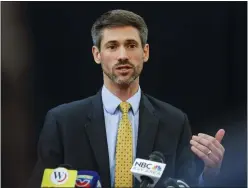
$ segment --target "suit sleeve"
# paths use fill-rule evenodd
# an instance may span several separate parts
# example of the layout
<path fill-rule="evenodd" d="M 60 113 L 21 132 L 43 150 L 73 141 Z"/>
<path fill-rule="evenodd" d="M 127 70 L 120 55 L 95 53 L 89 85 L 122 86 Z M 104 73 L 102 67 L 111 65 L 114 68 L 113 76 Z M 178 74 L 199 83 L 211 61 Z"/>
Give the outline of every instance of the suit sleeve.
<path fill-rule="evenodd" d="M 191 129 L 188 118 L 186 114 L 184 114 L 184 121 L 181 134 L 180 135 L 180 139 L 179 144 L 177 149 L 176 166 L 177 171 L 176 172 L 176 178 L 181 179 L 182 179 L 188 184 L 191 186 L 196 186 L 198 185 L 199 175 L 196 174 L 196 168 L 194 155 L 192 151 L 191 152 L 191 147 L 190 142 L 192 135 Z"/>
<path fill-rule="evenodd" d="M 58 124 L 52 112 L 50 111 L 49 111 L 46 116 L 43 128 L 41 132 L 38 144 L 38 160 L 36 164 L 30 179 L 28 183 L 28 188 L 40 188 L 43 174 L 45 168 L 55 168 L 60 164 L 62 163 L 63 159 L 63 150 L 61 136 Z"/>

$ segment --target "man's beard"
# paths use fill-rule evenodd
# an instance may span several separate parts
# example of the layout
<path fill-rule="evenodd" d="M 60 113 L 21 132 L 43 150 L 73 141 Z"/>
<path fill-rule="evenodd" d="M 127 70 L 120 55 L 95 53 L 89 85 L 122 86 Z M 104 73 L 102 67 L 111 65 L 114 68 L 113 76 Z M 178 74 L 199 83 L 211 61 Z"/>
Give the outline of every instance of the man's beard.
<path fill-rule="evenodd" d="M 106 71 L 101 63 L 102 67 L 102 69 L 104 74 L 107 75 L 108 78 L 114 82 L 114 83 L 119 84 L 124 86 L 125 85 L 129 85 L 133 82 L 140 76 L 142 69 L 142 65 L 138 66 L 135 67 L 133 64 L 128 61 L 123 61 L 119 62 L 112 67 L 112 71 L 110 72 Z M 118 75 L 116 75 L 114 70 L 117 69 L 115 68 L 121 65 L 128 65 L 132 67 L 133 71 L 133 72 L 129 79 L 123 80 L 118 77 Z"/>

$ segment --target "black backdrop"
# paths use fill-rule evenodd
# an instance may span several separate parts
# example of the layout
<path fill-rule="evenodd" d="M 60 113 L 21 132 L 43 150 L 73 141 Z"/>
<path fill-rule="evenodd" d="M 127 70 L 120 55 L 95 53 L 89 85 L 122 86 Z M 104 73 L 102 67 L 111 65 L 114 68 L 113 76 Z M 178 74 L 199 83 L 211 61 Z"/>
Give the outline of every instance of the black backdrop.
<path fill-rule="evenodd" d="M 246 101 L 247 25 L 247 2 L 241 2 L 31 2 L 26 4 L 24 13 L 27 18 L 27 25 L 31 31 L 34 53 L 32 76 L 32 81 L 34 88 L 32 98 L 34 102 L 34 113 L 35 139 L 29 141 L 36 143 L 44 120 L 45 113 L 53 107 L 60 104 L 84 98 L 94 94 L 99 90 L 103 83 L 101 70 L 100 66 L 94 63 L 91 51 L 92 44 L 90 32 L 91 27 L 96 18 L 106 11 L 113 9 L 125 9 L 133 11 L 141 15 L 147 23 L 149 31 L 148 42 L 150 46 L 150 57 L 149 62 L 145 64 L 140 84 L 143 91 L 159 99 L 167 102 L 181 109 L 188 114 L 194 134 L 204 132 L 213 135 L 220 128 L 224 128 L 227 132 L 223 143 L 226 148 L 226 156 L 224 161 L 222 177 L 220 183 L 222 185 L 246 185 Z M 35 161 L 36 157 L 32 157 L 31 161 Z M 234 165 L 233 160 L 238 161 Z M 203 165 L 198 161 L 199 166 Z"/>

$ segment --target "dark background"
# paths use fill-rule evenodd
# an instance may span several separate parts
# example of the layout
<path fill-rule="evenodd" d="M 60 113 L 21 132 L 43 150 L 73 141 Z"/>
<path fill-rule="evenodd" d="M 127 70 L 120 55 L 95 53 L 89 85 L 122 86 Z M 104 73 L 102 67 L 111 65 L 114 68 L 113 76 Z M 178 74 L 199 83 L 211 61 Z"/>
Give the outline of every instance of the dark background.
<path fill-rule="evenodd" d="M 140 84 L 143 91 L 159 99 L 167 102 L 181 109 L 188 114 L 191 124 L 193 134 L 203 132 L 214 136 L 218 129 L 223 128 L 227 131 L 222 144 L 226 149 L 222 172 L 216 185 L 223 186 L 246 186 L 247 132 L 246 115 L 247 81 L 247 2 L 28 2 L 1 2 L 2 22 L 1 28 L 2 36 L 2 157 L 2 187 L 24 187 L 31 173 L 36 160 L 36 146 L 45 115 L 48 110 L 60 104 L 85 98 L 96 93 L 103 84 L 100 66 L 94 63 L 91 51 L 92 43 L 90 30 L 93 23 L 102 13 L 112 9 L 127 9 L 141 15 L 146 21 L 149 31 L 148 42 L 150 46 L 150 57 L 149 62 L 145 64 Z M 196 156 L 196 161 L 200 172 L 203 164 Z"/>

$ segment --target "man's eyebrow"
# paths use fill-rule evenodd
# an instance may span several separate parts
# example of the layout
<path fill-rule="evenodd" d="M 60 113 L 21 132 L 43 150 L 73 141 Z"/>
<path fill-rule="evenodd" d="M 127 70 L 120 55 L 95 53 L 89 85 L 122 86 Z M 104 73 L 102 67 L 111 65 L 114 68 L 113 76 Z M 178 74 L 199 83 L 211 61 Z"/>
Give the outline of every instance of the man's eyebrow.
<path fill-rule="evenodd" d="M 116 40 L 109 40 L 111 41 L 108 41 L 103 45 L 106 46 L 110 44 L 118 44 L 118 41 Z M 134 39 L 127 39 L 125 42 L 125 44 L 132 43 L 138 44 L 138 42 Z"/>
<path fill-rule="evenodd" d="M 116 40 L 113 40 L 106 42 L 105 45 L 112 43 L 118 43 Z"/>
<path fill-rule="evenodd" d="M 130 39 L 126 40 L 126 43 L 134 43 L 138 44 L 139 43 L 135 40 L 133 39 Z"/>

